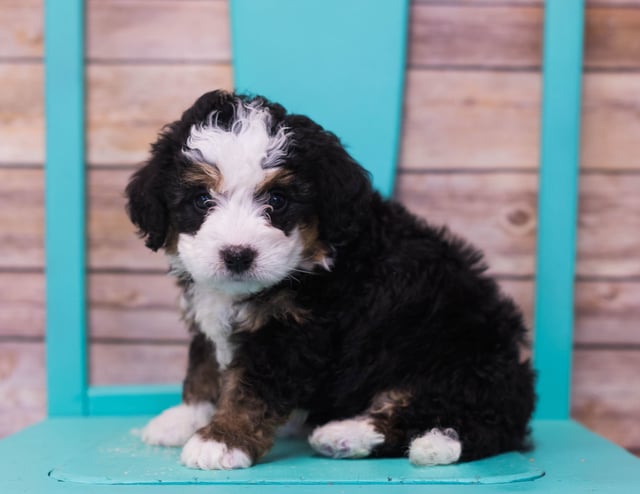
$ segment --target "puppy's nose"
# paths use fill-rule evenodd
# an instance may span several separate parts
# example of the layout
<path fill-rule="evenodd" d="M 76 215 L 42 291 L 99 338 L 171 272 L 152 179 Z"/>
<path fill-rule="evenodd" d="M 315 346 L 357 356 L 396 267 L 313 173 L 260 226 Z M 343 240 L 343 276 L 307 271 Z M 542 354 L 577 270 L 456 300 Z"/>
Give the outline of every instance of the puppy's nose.
<path fill-rule="evenodd" d="M 222 249 L 220 255 L 227 269 L 234 273 L 241 273 L 248 270 L 252 265 L 257 254 L 255 250 L 250 247 L 240 245 L 238 246 L 229 246 Z"/>

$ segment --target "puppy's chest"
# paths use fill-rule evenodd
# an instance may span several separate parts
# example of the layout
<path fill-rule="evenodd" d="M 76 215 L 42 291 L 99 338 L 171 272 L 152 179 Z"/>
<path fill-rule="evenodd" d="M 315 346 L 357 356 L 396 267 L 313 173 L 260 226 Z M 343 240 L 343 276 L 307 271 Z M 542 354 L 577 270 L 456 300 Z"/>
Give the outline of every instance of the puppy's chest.
<path fill-rule="evenodd" d="M 238 300 L 231 295 L 205 286 L 195 284 L 184 291 L 181 303 L 185 318 L 196 323 L 201 331 L 211 339 L 215 346 L 216 358 L 220 369 L 225 369 L 232 360 L 236 349 L 231 340 L 231 336 L 245 318 L 248 310 L 247 303 Z"/>

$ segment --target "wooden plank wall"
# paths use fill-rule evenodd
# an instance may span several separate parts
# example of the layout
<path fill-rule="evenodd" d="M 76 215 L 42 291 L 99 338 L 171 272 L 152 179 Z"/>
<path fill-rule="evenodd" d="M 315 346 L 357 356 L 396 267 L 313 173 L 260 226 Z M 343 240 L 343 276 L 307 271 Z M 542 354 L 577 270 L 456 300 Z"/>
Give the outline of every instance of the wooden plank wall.
<path fill-rule="evenodd" d="M 93 383 L 163 382 L 180 380 L 185 362 L 185 335 L 174 308 L 176 291 L 164 274 L 163 256 L 144 250 L 124 215 L 122 189 L 162 124 L 173 119 L 201 93 L 215 87 L 232 88 L 227 6 L 226 0 L 89 0 L 87 19 L 89 257 L 90 279 L 91 374 Z M 410 47 L 403 137 L 396 195 L 414 210 L 436 223 L 446 223 L 485 250 L 494 273 L 522 305 L 530 322 L 532 309 L 539 127 L 542 2 L 537 0 L 414 0 L 411 9 Z M 640 450 L 640 390 L 632 383 L 640 368 L 640 154 L 640 0 L 594 0 L 588 3 L 584 89 L 581 191 L 572 414 L 582 422 L 629 449 Z M 0 437 L 43 416 L 45 406 L 43 363 L 43 194 L 42 0 L 0 1 L 0 263 Z"/>

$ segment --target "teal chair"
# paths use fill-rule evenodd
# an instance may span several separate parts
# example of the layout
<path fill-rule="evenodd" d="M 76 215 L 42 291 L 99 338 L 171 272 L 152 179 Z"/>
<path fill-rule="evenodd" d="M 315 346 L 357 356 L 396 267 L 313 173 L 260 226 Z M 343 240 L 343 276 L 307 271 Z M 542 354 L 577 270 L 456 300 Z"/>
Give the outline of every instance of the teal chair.
<path fill-rule="evenodd" d="M 429 468 L 412 467 L 406 459 L 370 460 L 334 460 L 315 457 L 303 440 L 279 440 L 270 455 L 252 469 L 228 472 L 188 470 L 178 463 L 179 451 L 143 445 L 135 433 L 156 412 L 179 401 L 178 386 L 91 387 L 87 383 L 85 305 L 83 6 L 81 0 L 46 1 L 46 95 L 47 133 L 46 196 L 48 419 L 0 442 L 0 493 L 108 492 L 135 493 L 154 489 L 158 492 L 287 492 L 299 494 L 314 492 L 478 492 L 609 492 L 632 493 L 640 489 L 640 460 L 570 420 L 569 409 L 576 218 L 583 0 L 547 0 L 545 18 L 544 81 L 534 356 L 538 379 L 539 405 L 532 425 L 535 449 L 525 455 L 510 453 L 472 463 Z M 347 139 L 355 156 L 372 169 L 378 189 L 391 193 L 399 130 L 408 0 L 379 0 L 370 18 L 358 16 L 369 0 L 325 0 L 316 3 L 293 0 L 231 0 L 235 78 L 238 89 L 264 93 L 297 111 L 308 113 Z M 267 31 L 275 21 L 297 45 L 285 47 Z"/>

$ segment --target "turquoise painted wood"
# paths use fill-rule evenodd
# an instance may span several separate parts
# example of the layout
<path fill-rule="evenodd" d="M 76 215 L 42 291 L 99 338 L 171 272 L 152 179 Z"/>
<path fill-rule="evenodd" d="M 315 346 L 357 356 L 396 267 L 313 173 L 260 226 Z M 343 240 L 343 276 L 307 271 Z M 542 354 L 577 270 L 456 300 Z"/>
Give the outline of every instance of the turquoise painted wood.
<path fill-rule="evenodd" d="M 48 326 L 47 331 L 50 410 L 51 418 L 0 442 L 0 493 L 110 492 L 135 493 L 150 491 L 247 493 L 264 491 L 301 494 L 327 492 L 375 494 L 385 492 L 407 493 L 426 492 L 455 494 L 469 491 L 469 482 L 475 492 L 540 492 L 549 493 L 598 492 L 634 493 L 640 485 L 640 462 L 627 452 L 568 420 L 568 393 L 571 345 L 571 312 L 574 253 L 580 73 L 579 67 L 583 2 L 579 0 L 547 0 L 546 8 L 542 170 L 540 202 L 540 255 L 536 316 L 536 364 L 540 370 L 541 416 L 564 420 L 535 420 L 532 427 L 535 449 L 525 456 L 512 454 L 472 463 L 435 468 L 414 468 L 404 459 L 378 460 L 333 460 L 314 457 L 304 442 L 280 440 L 271 454 L 252 469 L 234 472 L 204 472 L 186 469 L 177 462 L 178 450 L 142 446 L 135 434 L 150 417 L 77 417 L 83 415 L 150 413 L 179 400 L 179 387 L 87 387 L 85 353 L 84 223 L 82 33 L 83 5 L 79 0 L 60 2 L 46 1 L 47 197 Z M 340 25 L 348 14 L 353 24 L 363 23 L 353 5 L 370 10 L 371 2 L 327 0 L 321 3 L 334 15 L 321 17 L 316 3 L 283 1 L 279 5 L 294 9 L 304 20 L 303 3 L 326 26 Z M 247 0 L 233 0 L 234 49 L 244 43 L 238 36 L 244 27 L 238 12 L 254 15 Z M 281 78 L 279 71 L 253 72 L 261 78 L 251 82 L 247 71 L 239 70 L 247 88 Z M 331 88 L 331 81 L 313 79 L 307 88 Z M 382 190 L 391 192 L 391 174 L 385 182 L 374 168 Z M 406 19 L 406 1 L 398 2 L 403 13 L 387 19 Z M 325 46 L 348 51 L 351 47 L 328 41 Z M 331 38 L 332 28 L 313 36 Z M 381 7 L 387 8 L 392 2 L 381 1 Z M 263 0 L 275 8 L 275 0 Z M 70 345 L 78 354 L 68 354 Z M 79 209 L 69 216 L 69 208 Z M 301 94 L 312 94 L 299 88 Z"/>
<path fill-rule="evenodd" d="M 46 265 L 46 321 L 48 410 L 49 416 L 70 415 L 84 415 L 86 411 L 87 370 L 86 357 L 85 217 L 84 184 L 84 8 L 82 0 L 70 0 L 55 2 L 50 0 L 45 3 L 45 111 L 47 124 L 45 177 L 46 231 L 45 235 Z"/>
<path fill-rule="evenodd" d="M 160 483 L 182 484 L 247 485 L 342 485 L 365 484 L 375 485 L 422 484 L 498 484 L 529 481 L 542 477 L 544 473 L 530 458 L 517 453 L 508 453 L 479 461 L 452 466 L 421 468 L 412 466 L 406 458 L 386 460 L 366 459 L 359 461 L 339 461 L 318 456 L 312 450 L 304 438 L 279 439 L 267 456 L 250 469 L 230 471 L 201 471 L 182 467 L 179 461 L 180 449 L 148 446 L 142 443 L 136 433 L 146 420 L 136 417 L 125 421 L 119 420 L 104 422 L 95 443 L 58 462 L 49 474 L 51 478 L 69 483 L 122 485 L 133 484 L 156 485 Z"/>
<path fill-rule="evenodd" d="M 371 494 L 385 493 L 412 494 L 419 492 L 457 494 L 473 492 L 480 494 L 502 492 L 538 492 L 547 494 L 596 493 L 635 493 L 640 483 L 640 464 L 636 458 L 571 421 L 534 421 L 533 427 L 537 448 L 525 457 L 533 472 L 544 471 L 545 475 L 531 480 L 506 484 L 482 484 L 481 479 L 487 474 L 472 464 L 443 467 L 434 472 L 409 466 L 401 460 L 330 460 L 311 457 L 303 445 L 282 443 L 283 449 L 277 447 L 274 455 L 252 469 L 236 472 L 204 472 L 182 468 L 175 460 L 178 453 L 173 449 L 150 448 L 145 456 L 132 442 L 129 435 L 145 423 L 148 417 L 125 417 L 91 418 L 80 419 L 51 419 L 0 442 L 0 492 L 33 494 L 65 492 L 71 493 L 102 492 L 126 494 L 147 492 L 178 493 L 192 492 L 223 493 L 286 493 L 299 494 L 331 492 Z M 475 485 L 459 484 L 453 478 L 458 470 L 466 470 Z M 446 480 L 448 475 L 451 483 L 416 483 L 423 474 Z M 96 458 L 107 458 L 104 471 L 96 462 Z M 100 476 L 104 483 L 94 484 L 93 476 Z M 286 485 L 279 484 L 282 478 L 288 480 Z"/>
<path fill-rule="evenodd" d="M 537 418 L 568 419 L 570 411 L 570 386 L 573 337 L 574 279 L 576 245 L 580 122 L 584 0 L 548 0 L 545 9 L 543 66 L 543 94 L 537 254 L 535 306 L 535 340 L 534 355 L 538 376 L 538 393 Z"/>
<path fill-rule="evenodd" d="M 175 384 L 162 385 L 96 386 L 88 388 L 87 405 L 88 415 L 102 416 L 107 415 L 127 415 L 156 414 L 165 409 L 181 403 L 181 385 Z"/>
<path fill-rule="evenodd" d="M 235 86 L 238 91 L 262 94 L 284 105 L 289 111 L 306 114 L 340 137 L 351 154 L 373 174 L 374 185 L 385 195 L 390 195 L 393 187 L 400 131 L 409 4 L 409 0 L 333 0 L 311 1 L 289 0 L 231 0 L 232 45 Z"/>

